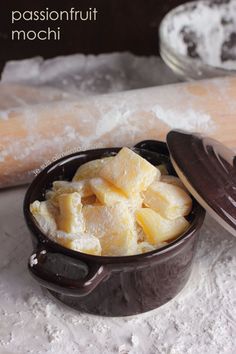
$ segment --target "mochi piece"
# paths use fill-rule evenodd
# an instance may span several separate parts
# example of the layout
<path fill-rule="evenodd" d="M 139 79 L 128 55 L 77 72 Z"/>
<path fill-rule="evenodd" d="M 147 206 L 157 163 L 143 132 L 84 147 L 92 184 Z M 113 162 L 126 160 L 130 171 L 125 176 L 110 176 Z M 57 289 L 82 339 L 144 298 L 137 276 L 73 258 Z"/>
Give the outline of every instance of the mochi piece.
<path fill-rule="evenodd" d="M 58 207 L 58 197 L 62 194 L 66 194 L 75 192 L 79 193 L 82 198 L 90 197 L 93 193 L 90 186 L 89 182 L 90 181 L 86 179 L 78 182 L 60 181 L 55 181 L 54 180 L 52 189 L 47 191 L 46 195 L 46 199 L 51 201 L 51 202 L 54 206 Z"/>
<path fill-rule="evenodd" d="M 137 248 L 137 254 L 145 253 L 148 252 L 156 250 L 165 246 L 169 243 L 166 242 L 162 242 L 155 246 L 152 245 L 146 241 L 141 241 L 143 242 L 139 242 Z"/>
<path fill-rule="evenodd" d="M 181 188 L 186 192 L 189 193 L 187 189 L 183 183 L 178 177 L 171 175 L 163 175 L 162 177 L 161 175 L 160 181 L 166 183 L 171 184 L 177 186 Z"/>
<path fill-rule="evenodd" d="M 57 215 L 57 211 L 49 201 L 41 201 L 35 200 L 30 206 L 30 211 L 34 217 L 38 225 L 42 230 L 47 235 L 54 232 L 57 228 L 56 220 L 55 219 Z"/>
<path fill-rule="evenodd" d="M 163 182 L 155 182 L 150 185 L 146 192 L 143 193 L 144 197 L 144 204 L 159 213 L 164 217 L 172 220 L 179 217 L 188 215 L 192 208 L 192 200 L 188 193 L 186 193 L 183 189 L 176 185 Z"/>
<path fill-rule="evenodd" d="M 96 177 L 98 177 L 101 169 L 106 163 L 112 159 L 114 158 L 112 157 L 105 157 L 107 158 L 103 158 L 89 161 L 81 165 L 77 170 L 72 180 L 73 182 L 75 181 L 79 181 L 84 179 L 88 179 Z"/>
<path fill-rule="evenodd" d="M 143 229 L 145 236 L 145 241 L 149 243 L 154 246 L 157 246 L 164 242 L 175 238 L 183 233 L 189 227 L 189 223 L 184 217 L 180 217 L 176 219 L 172 220 L 166 219 L 159 214 L 155 211 L 149 208 L 142 208 L 136 211 L 136 219 L 138 223 Z"/>
<path fill-rule="evenodd" d="M 84 253 L 94 255 L 101 255 L 101 247 L 99 239 L 92 235 L 87 234 L 83 233 L 79 234 L 72 234 L 66 233 L 62 231 L 58 231 L 51 235 L 51 239 L 54 241 L 67 248 Z"/>
<path fill-rule="evenodd" d="M 93 192 L 101 203 L 101 204 L 110 206 L 123 201 L 127 201 L 128 199 L 124 193 L 113 185 L 102 178 L 97 177 L 99 178 L 94 178 L 90 180 L 90 185 Z"/>
<path fill-rule="evenodd" d="M 133 254 L 136 252 L 137 242 L 137 234 L 135 226 L 135 220 L 128 207 L 125 203 L 118 203 L 112 206 L 94 206 L 88 205 L 83 207 L 83 214 L 85 222 L 85 231 L 99 238 L 102 249 L 102 255 L 109 256 L 123 256 Z"/>
<path fill-rule="evenodd" d="M 57 223 L 58 229 L 68 233 L 79 233 L 84 231 L 84 224 L 82 212 L 82 208 L 81 197 L 79 193 L 75 192 L 73 193 L 68 193 L 62 194 L 58 196 L 59 212 L 59 214 L 57 218 Z"/>
<path fill-rule="evenodd" d="M 136 153 L 130 149 L 125 147 L 120 150 L 118 154 L 106 163 L 100 171 L 100 176 L 116 186 L 118 188 L 122 190 L 127 196 L 131 196 L 147 189 L 149 185 L 153 182 L 158 173 L 156 167 L 151 164 L 146 160 Z"/>

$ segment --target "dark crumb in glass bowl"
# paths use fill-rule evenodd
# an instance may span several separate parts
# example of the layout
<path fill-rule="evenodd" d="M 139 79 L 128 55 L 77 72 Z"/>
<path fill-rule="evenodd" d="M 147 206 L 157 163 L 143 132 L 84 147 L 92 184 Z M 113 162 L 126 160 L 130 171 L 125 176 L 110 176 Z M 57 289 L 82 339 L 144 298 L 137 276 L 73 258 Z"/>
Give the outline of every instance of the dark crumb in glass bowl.
<path fill-rule="evenodd" d="M 229 38 L 222 44 L 221 55 L 221 61 L 224 62 L 231 60 L 236 60 L 236 32 L 232 32 L 231 34 L 230 32 Z"/>
<path fill-rule="evenodd" d="M 200 57 L 197 50 L 198 46 L 198 41 L 197 34 L 187 26 L 185 26 L 181 29 L 180 33 L 183 39 L 183 42 L 186 44 L 187 48 L 187 53 L 189 57 L 193 58 L 197 58 L 199 59 Z"/>

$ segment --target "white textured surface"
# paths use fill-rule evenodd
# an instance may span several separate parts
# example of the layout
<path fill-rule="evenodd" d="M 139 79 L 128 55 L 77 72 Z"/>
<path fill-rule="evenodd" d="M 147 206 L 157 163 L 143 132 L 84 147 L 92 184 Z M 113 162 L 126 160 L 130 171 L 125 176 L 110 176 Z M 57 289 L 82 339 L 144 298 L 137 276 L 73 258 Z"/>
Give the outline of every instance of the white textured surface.
<path fill-rule="evenodd" d="M 0 191 L 0 280 L 0 354 L 46 353 L 69 354 L 73 353 L 92 354 L 130 353 L 139 354 L 181 354 L 185 353 L 198 354 L 235 354 L 236 336 L 236 239 L 230 235 L 208 217 L 202 232 L 199 242 L 196 259 L 191 279 L 186 287 L 178 297 L 161 308 L 146 314 L 127 318 L 106 318 L 77 313 L 63 305 L 55 302 L 37 284 L 29 275 L 26 266 L 28 257 L 32 251 L 32 247 L 29 233 L 25 225 L 22 213 L 22 206 L 25 188 Z"/>
<path fill-rule="evenodd" d="M 79 54 L 57 57 L 45 60 L 41 57 L 36 57 L 24 60 L 12 61 L 7 62 L 1 75 L 1 82 L 6 83 L 17 83 L 40 86 L 45 85 L 55 87 L 67 92 L 74 93 L 80 97 L 96 94 L 107 93 L 166 84 L 179 81 L 173 73 L 163 62 L 158 56 L 143 57 L 139 57 L 127 52 L 124 53 L 117 53 L 101 54 L 96 56 Z"/>

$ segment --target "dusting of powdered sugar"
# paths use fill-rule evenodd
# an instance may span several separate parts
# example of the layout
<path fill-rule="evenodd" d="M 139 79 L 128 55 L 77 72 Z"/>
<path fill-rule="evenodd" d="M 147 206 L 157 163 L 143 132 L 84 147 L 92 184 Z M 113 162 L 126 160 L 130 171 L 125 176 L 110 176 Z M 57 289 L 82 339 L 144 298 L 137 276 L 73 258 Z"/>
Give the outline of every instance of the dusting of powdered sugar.
<path fill-rule="evenodd" d="M 168 46 L 173 49 L 179 54 L 190 57 L 194 60 L 199 60 L 211 66 L 229 69 L 236 69 L 236 0 L 201 0 L 182 5 L 171 12 L 165 19 L 162 24 L 163 37 L 168 42 Z"/>
<path fill-rule="evenodd" d="M 16 60 L 7 62 L 1 75 L 1 82 L 6 83 L 14 83 L 32 85 L 39 87 L 44 86 L 48 86 L 63 90 L 65 92 L 75 93 L 80 97 L 111 92 L 118 92 L 120 91 L 166 84 L 179 81 L 173 73 L 162 61 L 159 57 L 155 56 L 146 57 L 136 56 L 130 53 L 108 53 L 110 54 L 90 55 L 77 54 L 57 57 L 45 60 L 41 57 L 36 57 L 23 60 Z"/>
<path fill-rule="evenodd" d="M 25 192 L 25 188 L 1 191 L 0 206 L 0 233 L 1 237 L 0 260 L 0 271 L 1 275 L 0 290 L 0 352 L 20 354 L 25 353 L 39 354 L 46 353 L 67 354 L 65 353 L 102 354 L 181 354 L 185 353 L 198 354 L 234 354 L 236 333 L 236 310 L 235 306 L 236 290 L 235 270 L 236 266 L 236 239 L 208 216 L 202 230 L 197 249 L 197 253 L 191 277 L 183 291 L 174 299 L 160 308 L 145 314 L 130 317 L 116 318 L 102 317 L 77 312 L 58 302 L 48 293 L 39 286 L 27 271 L 27 260 L 32 251 L 31 239 L 22 215 L 19 211 L 22 207 Z"/>
<path fill-rule="evenodd" d="M 95 100 L 95 103 L 98 109 L 100 116 L 99 123 L 97 126 L 95 133 L 97 137 L 99 137 L 107 133 L 114 131 L 114 129 L 118 129 L 128 122 L 129 117 L 135 112 L 135 106 L 130 103 L 123 101 L 118 105 L 114 102 L 114 100 L 110 95 L 108 105 L 104 105 L 99 102 L 99 100 Z"/>
<path fill-rule="evenodd" d="M 164 110 L 160 105 L 155 105 L 152 110 L 160 120 L 164 122 L 172 129 L 176 128 L 191 131 L 211 132 L 214 130 L 215 126 L 210 115 L 203 112 L 197 112 L 193 109 L 189 109 L 181 111 L 166 109 Z"/>
<path fill-rule="evenodd" d="M 48 342 L 51 343 L 57 342 L 63 339 L 63 330 L 60 330 L 56 327 L 49 324 L 47 324 L 44 326 L 44 330 L 47 337 Z"/>
<path fill-rule="evenodd" d="M 33 267 L 38 264 L 37 255 L 36 254 L 32 254 L 30 257 L 30 267 Z"/>

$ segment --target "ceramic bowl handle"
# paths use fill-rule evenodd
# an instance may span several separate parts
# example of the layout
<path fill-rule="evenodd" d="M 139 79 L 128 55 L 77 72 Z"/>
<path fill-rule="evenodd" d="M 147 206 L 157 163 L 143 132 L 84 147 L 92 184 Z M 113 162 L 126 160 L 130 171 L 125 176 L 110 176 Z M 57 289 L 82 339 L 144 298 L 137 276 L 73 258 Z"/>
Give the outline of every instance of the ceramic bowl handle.
<path fill-rule="evenodd" d="M 70 264 L 75 267 L 81 267 L 86 268 L 87 274 L 82 278 L 76 279 L 72 279 L 59 274 L 50 269 L 46 265 L 47 256 L 53 253 L 55 257 L 61 258 L 61 255 L 50 251 L 45 248 L 37 248 L 32 254 L 29 259 L 28 268 L 32 276 L 43 286 L 51 290 L 68 295 L 75 296 L 83 296 L 87 295 L 95 289 L 101 282 L 109 277 L 110 272 L 107 268 L 100 264 L 94 263 L 90 263 L 83 261 L 76 261 L 75 259 L 68 256 L 62 256 L 66 258 L 66 265 Z"/>

